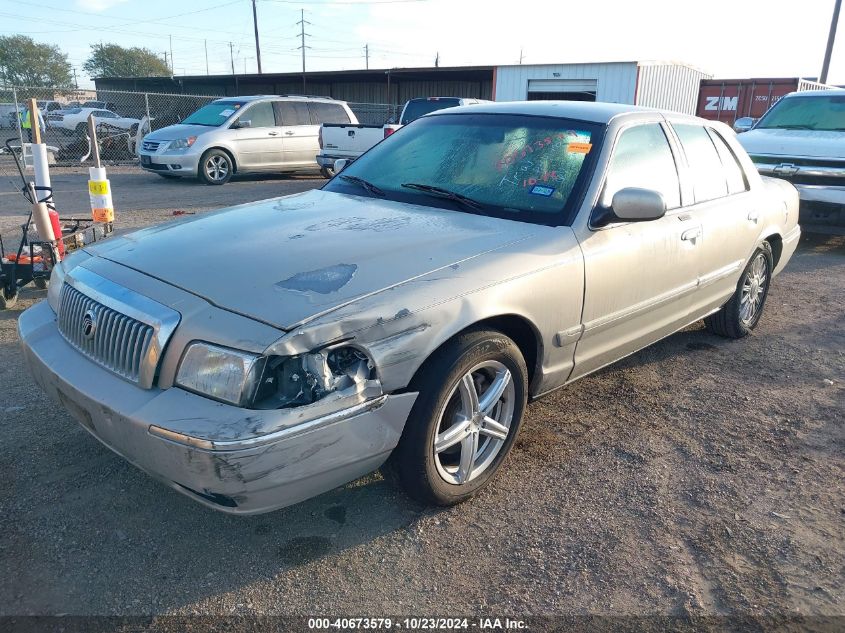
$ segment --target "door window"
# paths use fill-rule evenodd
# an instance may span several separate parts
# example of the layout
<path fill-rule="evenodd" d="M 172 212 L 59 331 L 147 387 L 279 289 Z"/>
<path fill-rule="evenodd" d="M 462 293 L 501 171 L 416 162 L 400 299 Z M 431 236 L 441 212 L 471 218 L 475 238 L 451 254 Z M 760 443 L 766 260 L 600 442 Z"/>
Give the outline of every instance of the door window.
<path fill-rule="evenodd" d="M 704 126 L 684 124 L 673 124 L 687 158 L 694 187 L 694 202 L 698 203 L 726 196 L 728 191 L 726 177 L 722 162 L 714 144 Z"/>
<path fill-rule="evenodd" d="M 737 160 L 734 154 L 722 137 L 712 129 L 707 129 L 716 148 L 723 165 L 729 194 L 741 193 L 748 190 L 748 188 L 743 169 Z"/>
<path fill-rule="evenodd" d="M 272 104 L 269 102 L 260 102 L 253 105 L 243 112 L 240 118 L 242 120 L 250 120 L 250 128 L 255 128 L 274 127 L 276 124 Z"/>
<path fill-rule="evenodd" d="M 603 199 L 603 206 L 609 206 L 615 193 L 625 187 L 635 187 L 649 189 L 660 192 L 663 196 L 667 209 L 680 207 L 680 186 L 676 164 L 668 141 L 660 125 L 655 123 L 641 125 L 624 130 L 617 141 L 610 164 Z"/>
<path fill-rule="evenodd" d="M 328 123 L 343 124 L 350 123 L 349 116 L 343 107 L 339 104 L 320 102 L 311 102 L 308 104 L 311 114 L 311 123 L 316 124 Z"/>
<path fill-rule="evenodd" d="M 297 101 L 276 101 L 274 105 L 276 112 L 276 118 L 279 126 L 298 126 L 311 124 L 311 119 L 308 106 L 305 102 Z"/>

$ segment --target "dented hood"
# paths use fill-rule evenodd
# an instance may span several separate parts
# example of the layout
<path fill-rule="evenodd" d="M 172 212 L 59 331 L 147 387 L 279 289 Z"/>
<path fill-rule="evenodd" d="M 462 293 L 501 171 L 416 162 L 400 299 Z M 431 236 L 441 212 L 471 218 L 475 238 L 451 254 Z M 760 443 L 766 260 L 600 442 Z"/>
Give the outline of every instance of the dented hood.
<path fill-rule="evenodd" d="M 530 224 L 432 208 L 316 190 L 297 195 L 238 206 L 112 238 L 90 248 L 90 253 L 127 266 L 202 297 L 217 306 L 287 330 L 346 304 L 422 276 L 456 274 L 451 265 L 525 239 L 539 227 Z"/>

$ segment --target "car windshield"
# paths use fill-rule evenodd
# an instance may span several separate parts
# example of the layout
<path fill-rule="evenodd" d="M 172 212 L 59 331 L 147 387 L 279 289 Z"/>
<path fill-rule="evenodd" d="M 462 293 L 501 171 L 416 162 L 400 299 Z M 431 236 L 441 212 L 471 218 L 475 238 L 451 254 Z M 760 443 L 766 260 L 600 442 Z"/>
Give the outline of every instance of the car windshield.
<path fill-rule="evenodd" d="M 458 106 L 461 101 L 457 98 L 431 98 L 427 99 L 420 99 L 410 100 L 403 110 L 400 124 L 405 125 L 421 117 L 426 114 L 447 108 Z"/>
<path fill-rule="evenodd" d="M 822 96 L 817 94 L 812 96 L 800 97 L 790 97 L 780 100 L 761 120 L 755 128 L 759 129 L 802 129 L 822 131 L 845 131 L 845 95 L 830 95 Z"/>
<path fill-rule="evenodd" d="M 228 101 L 224 102 L 215 102 L 204 106 L 183 120 L 182 123 L 217 127 L 224 123 L 242 107 L 246 104 L 243 102 Z"/>
<path fill-rule="evenodd" d="M 422 118 L 387 138 L 353 163 L 323 188 L 328 190 L 452 209 L 460 211 L 553 225 L 565 224 L 591 171 L 591 160 L 603 125 L 559 118 L 503 114 L 439 114 Z"/>

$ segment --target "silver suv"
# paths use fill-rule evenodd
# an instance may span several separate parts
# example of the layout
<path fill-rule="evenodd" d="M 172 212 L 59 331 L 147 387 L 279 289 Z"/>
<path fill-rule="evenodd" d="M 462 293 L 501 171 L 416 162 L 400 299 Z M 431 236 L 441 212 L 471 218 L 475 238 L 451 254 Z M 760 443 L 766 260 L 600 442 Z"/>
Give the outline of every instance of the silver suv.
<path fill-rule="evenodd" d="M 321 123 L 357 123 L 357 119 L 346 103 L 328 98 L 260 95 L 219 99 L 199 109 L 180 123 L 157 130 L 144 137 L 139 152 L 141 167 L 165 177 L 196 176 L 208 184 L 220 185 L 226 183 L 234 173 L 299 171 L 318 168 L 314 157 L 319 151 L 318 134 Z"/>

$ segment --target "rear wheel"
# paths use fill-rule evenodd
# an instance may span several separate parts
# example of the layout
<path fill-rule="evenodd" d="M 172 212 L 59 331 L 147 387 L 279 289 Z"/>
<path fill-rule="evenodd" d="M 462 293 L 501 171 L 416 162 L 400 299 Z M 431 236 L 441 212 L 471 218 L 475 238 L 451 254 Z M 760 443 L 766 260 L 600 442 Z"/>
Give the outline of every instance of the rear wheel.
<path fill-rule="evenodd" d="M 203 154 L 199 164 L 199 176 L 206 184 L 215 185 L 222 185 L 229 181 L 233 172 L 233 165 L 229 156 L 225 151 L 213 149 Z"/>
<path fill-rule="evenodd" d="M 527 401 L 527 369 L 520 351 L 511 339 L 497 331 L 471 330 L 456 337 L 430 359 L 408 388 L 419 395 L 409 416 L 402 436 L 387 465 L 397 476 L 403 488 L 413 497 L 423 502 L 441 505 L 453 505 L 464 501 L 489 482 L 501 466 L 517 436 Z"/>
<path fill-rule="evenodd" d="M 737 339 L 748 335 L 757 325 L 762 315 L 770 284 L 773 267 L 772 251 L 768 242 L 763 242 L 755 251 L 741 276 L 735 292 L 730 299 L 719 311 L 705 319 L 705 324 L 708 330 L 717 335 Z"/>

